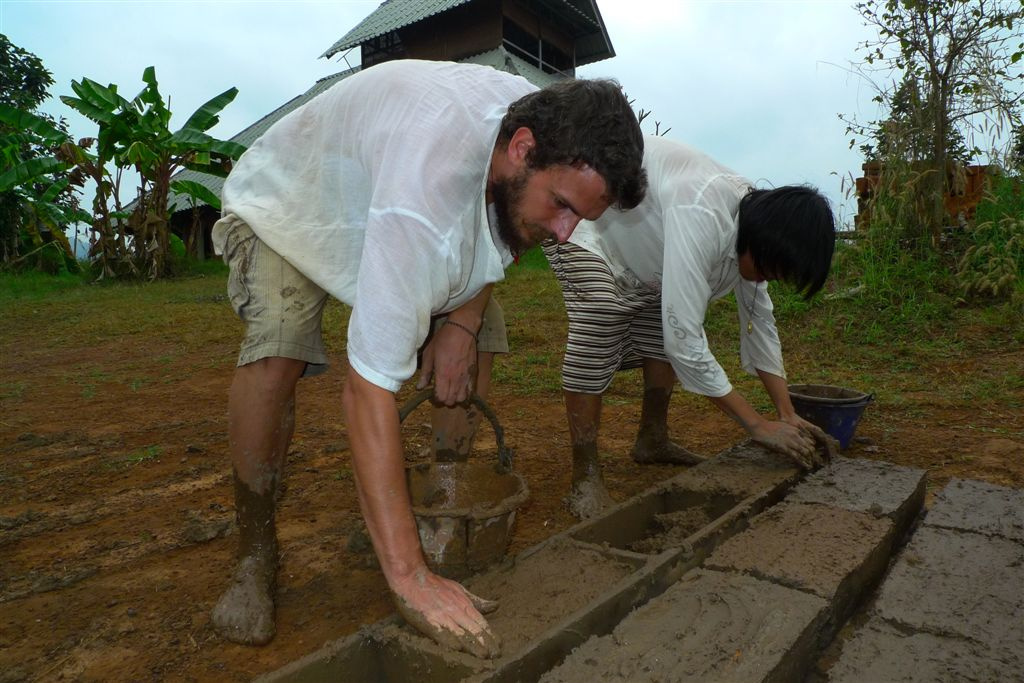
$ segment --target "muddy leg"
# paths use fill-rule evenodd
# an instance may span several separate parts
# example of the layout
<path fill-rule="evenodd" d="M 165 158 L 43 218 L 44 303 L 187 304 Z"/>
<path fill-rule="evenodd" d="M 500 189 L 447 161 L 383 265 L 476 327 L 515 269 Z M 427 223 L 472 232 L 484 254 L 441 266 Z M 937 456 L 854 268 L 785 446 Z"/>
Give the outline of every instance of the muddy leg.
<path fill-rule="evenodd" d="M 571 490 L 568 499 L 570 512 L 579 519 L 595 517 L 614 502 L 608 493 L 603 480 L 598 459 L 597 440 L 600 418 L 602 396 L 565 391 L 565 399 L 572 447 L 573 467 Z"/>
<path fill-rule="evenodd" d="M 469 457 L 481 416 L 479 409 L 473 405 L 448 408 L 435 406 L 432 411 L 433 453 L 435 460 L 439 462 L 465 462 Z M 489 391 L 491 370 L 495 353 L 482 352 L 478 354 L 476 386 L 475 393 L 486 401 Z"/>
<path fill-rule="evenodd" d="M 232 581 L 213 610 L 212 619 L 215 629 L 226 639 L 243 644 L 260 645 L 269 642 L 275 634 L 274 607 L 278 553 L 275 526 L 275 495 L 280 481 L 283 463 L 294 428 L 294 388 L 306 364 L 291 359 L 269 358 L 237 369 L 229 397 L 229 444 L 234 470 L 236 516 L 239 534 L 237 562 Z"/>
<path fill-rule="evenodd" d="M 632 452 L 633 459 L 639 464 L 656 464 L 695 465 L 705 459 L 672 442 L 668 437 L 667 416 L 669 403 L 676 379 L 674 371 L 668 362 L 645 358 L 643 370 L 645 387 L 640 424 L 637 436 Z"/>

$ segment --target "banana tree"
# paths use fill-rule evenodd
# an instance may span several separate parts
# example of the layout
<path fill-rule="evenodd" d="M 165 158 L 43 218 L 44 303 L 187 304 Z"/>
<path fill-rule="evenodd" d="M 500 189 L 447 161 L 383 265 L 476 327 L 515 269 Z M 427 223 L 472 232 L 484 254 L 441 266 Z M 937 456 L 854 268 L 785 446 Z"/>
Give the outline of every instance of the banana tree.
<path fill-rule="evenodd" d="M 90 220 L 90 216 L 78 208 L 75 194 L 84 179 L 76 168 L 80 150 L 71 142 L 67 134 L 51 121 L 33 113 L 0 103 L 0 123 L 8 132 L 0 135 L 0 211 L 5 228 L 3 235 L 2 260 L 7 265 L 17 264 L 50 248 L 47 258 L 40 257 L 40 263 L 59 263 L 77 267 L 77 261 L 65 233 L 66 228 L 77 222 Z"/>
<path fill-rule="evenodd" d="M 168 201 L 173 173 L 184 168 L 223 177 L 245 149 L 241 144 L 216 139 L 206 132 L 219 122 L 219 112 L 236 97 L 237 89 L 231 88 L 211 99 L 194 112 L 180 129 L 172 132 L 170 128 L 171 113 L 160 93 L 154 67 L 146 67 L 142 77 L 145 87 L 130 101 L 118 94 L 116 85 L 105 86 L 86 78 L 71 84 L 77 97 L 63 96 L 62 101 L 98 124 L 94 174 L 98 185 L 94 227 L 101 241 L 108 240 L 115 245 L 108 251 L 114 256 L 124 244 L 130 252 L 130 261 L 119 269 L 158 278 L 169 274 L 171 265 L 169 243 L 170 230 Z M 122 174 L 127 168 L 139 173 L 140 183 L 137 198 L 129 212 L 120 205 L 118 197 Z M 108 161 L 115 166 L 114 174 L 106 176 L 107 185 L 100 185 Z M 185 194 L 207 201 L 186 184 L 182 189 Z M 106 210 L 101 214 L 101 202 Z"/>

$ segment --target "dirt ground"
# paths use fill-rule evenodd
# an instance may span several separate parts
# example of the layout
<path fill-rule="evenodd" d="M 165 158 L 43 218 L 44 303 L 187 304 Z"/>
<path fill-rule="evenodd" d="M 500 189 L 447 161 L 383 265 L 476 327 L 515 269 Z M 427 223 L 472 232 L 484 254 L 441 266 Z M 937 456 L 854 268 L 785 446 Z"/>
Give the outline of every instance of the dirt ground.
<path fill-rule="evenodd" d="M 0 386 L 8 387 L 0 407 L 0 681 L 234 681 L 271 671 L 392 612 L 382 577 L 348 541 L 360 523 L 340 405 L 342 356 L 337 354 L 327 375 L 303 381 L 298 407 L 298 426 L 287 466 L 287 486 L 279 506 L 278 527 L 282 551 L 276 638 L 267 646 L 253 649 L 224 642 L 210 628 L 209 611 L 229 580 L 234 550 L 232 489 L 226 451 L 226 398 L 234 340 L 220 338 L 198 350 L 181 351 L 175 336 L 120 339 L 84 347 L 69 339 L 40 339 L 27 330 L 6 339 L 0 360 Z M 867 410 L 848 454 L 929 469 L 932 490 L 954 476 L 1024 488 L 1024 417 L 1020 410 L 985 401 L 960 401 L 928 390 L 929 379 L 978 372 L 1020 376 L 1024 351 L 1016 349 L 982 358 L 950 358 L 945 366 L 921 370 L 922 391 L 891 405 L 877 399 Z M 490 400 L 516 453 L 515 466 L 530 484 L 531 498 L 518 517 L 511 553 L 524 549 L 574 523 L 563 501 L 571 476 L 564 414 L 559 396 L 504 395 L 498 386 Z M 621 500 L 677 473 L 671 466 L 636 466 L 628 457 L 640 405 L 628 387 L 611 391 L 605 405 L 602 446 L 606 478 L 613 496 Z M 681 444 L 709 456 L 741 440 L 743 433 L 704 401 L 679 394 L 673 398 L 671 429 Z M 423 460 L 429 436 L 428 413 L 417 410 L 405 425 L 406 453 L 411 461 Z M 138 384 L 103 372 L 112 362 L 152 379 Z M 479 458 L 492 453 L 493 436 L 485 429 L 478 443 Z"/>

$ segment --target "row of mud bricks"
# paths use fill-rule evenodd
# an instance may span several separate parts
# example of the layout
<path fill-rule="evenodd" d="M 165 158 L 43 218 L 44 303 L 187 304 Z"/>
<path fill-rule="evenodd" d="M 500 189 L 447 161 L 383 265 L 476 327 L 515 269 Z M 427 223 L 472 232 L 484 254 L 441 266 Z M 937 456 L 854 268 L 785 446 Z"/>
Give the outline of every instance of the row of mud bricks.
<path fill-rule="evenodd" d="M 489 662 L 439 648 L 392 616 L 257 680 L 261 683 L 340 681 L 496 682 L 695 681 L 1024 681 L 1024 492 L 975 482 L 955 481 L 938 494 L 928 514 L 924 516 L 925 472 L 881 462 L 841 458 L 806 476 L 778 457 L 745 442 L 588 521 L 578 525 L 465 582 L 476 593 L 502 602 L 488 621 L 503 641 L 503 657 Z"/>

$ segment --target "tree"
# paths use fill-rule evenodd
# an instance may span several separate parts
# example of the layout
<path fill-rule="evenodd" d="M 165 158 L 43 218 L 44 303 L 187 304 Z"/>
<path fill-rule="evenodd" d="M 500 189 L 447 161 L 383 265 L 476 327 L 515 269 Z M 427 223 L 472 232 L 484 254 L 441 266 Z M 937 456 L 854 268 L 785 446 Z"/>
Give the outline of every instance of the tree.
<path fill-rule="evenodd" d="M 0 127 L 13 132 L 0 133 L 0 202 L 4 212 L 3 219 L 10 228 L 13 242 L 5 245 L 5 265 L 18 264 L 35 255 L 36 268 L 54 271 L 64 268 L 77 269 L 77 261 L 65 234 L 66 226 L 90 218 L 77 206 L 77 200 L 67 201 L 67 194 L 82 183 L 80 173 L 68 172 L 75 164 L 75 148 L 65 131 L 46 118 L 0 103 Z M 55 148 L 56 155 L 43 156 L 38 151 Z"/>
<path fill-rule="evenodd" d="M 64 122 L 36 111 L 39 105 L 48 98 L 48 89 L 53 83 L 52 76 L 37 56 L 12 44 L 5 35 L 0 34 L 0 175 L 4 178 L 0 185 L 0 263 L 7 265 L 24 262 L 30 255 L 38 255 L 35 264 L 58 268 L 65 264 L 76 267 L 75 259 L 64 233 L 66 227 L 83 217 L 78 206 L 77 189 L 81 184 L 81 176 L 67 172 L 73 164 L 59 158 L 63 144 L 70 142 Z M 56 249 L 43 251 L 51 243 Z"/>
<path fill-rule="evenodd" d="M 1024 41 L 1018 43 L 1020 22 L 1024 21 L 1024 0 L 867 0 L 854 6 L 869 25 L 878 28 L 878 39 L 863 43 L 865 70 L 878 69 L 890 75 L 898 72 L 900 85 L 879 89 L 875 99 L 893 111 L 907 107 L 904 123 L 909 122 L 924 170 L 915 188 L 919 219 L 918 237 L 930 234 L 935 244 L 945 220 L 943 201 L 954 131 L 968 129 L 989 132 L 1018 124 L 1024 74 L 1021 70 Z M 876 131 L 890 124 L 888 147 L 893 149 L 892 135 L 908 133 L 891 129 L 892 119 L 864 127 L 853 126 L 854 132 Z"/>
<path fill-rule="evenodd" d="M 48 98 L 48 88 L 54 84 L 51 74 L 37 56 L 12 44 L 6 35 L 0 34 L 0 103 L 26 111 L 33 111 Z"/>
<path fill-rule="evenodd" d="M 145 86 L 134 99 L 128 100 L 118 94 L 116 85 L 103 86 L 87 78 L 71 84 L 77 97 L 63 96 L 61 100 L 99 125 L 97 138 L 86 141 L 83 147 L 97 146 L 95 155 L 83 159 L 82 167 L 96 183 L 97 193 L 94 202 L 93 230 L 97 236 L 97 259 L 102 271 L 101 276 L 138 275 L 157 278 L 170 274 L 170 234 L 168 202 L 172 175 L 181 167 L 224 177 L 245 148 L 234 142 L 218 140 L 205 133 L 219 121 L 218 114 L 238 93 L 232 88 L 211 99 L 194 112 L 179 130 L 172 132 L 169 126 L 171 115 L 159 90 L 154 67 L 147 67 L 142 78 Z M 119 199 L 120 184 L 126 168 L 137 171 L 141 179 L 137 199 L 131 211 L 126 211 Z M 176 185 L 174 189 L 206 201 L 210 198 L 189 185 Z"/>
<path fill-rule="evenodd" d="M 932 126 L 918 80 L 912 76 L 906 76 L 895 90 L 891 100 L 889 117 L 875 124 L 870 134 L 874 142 L 863 145 L 861 149 L 867 161 L 896 160 L 906 161 L 913 165 L 925 162 L 931 157 L 932 136 L 931 132 Z M 947 128 L 945 151 L 947 158 L 957 163 L 968 163 L 974 151 L 967 148 L 965 137 L 957 126 L 952 125 Z"/>

